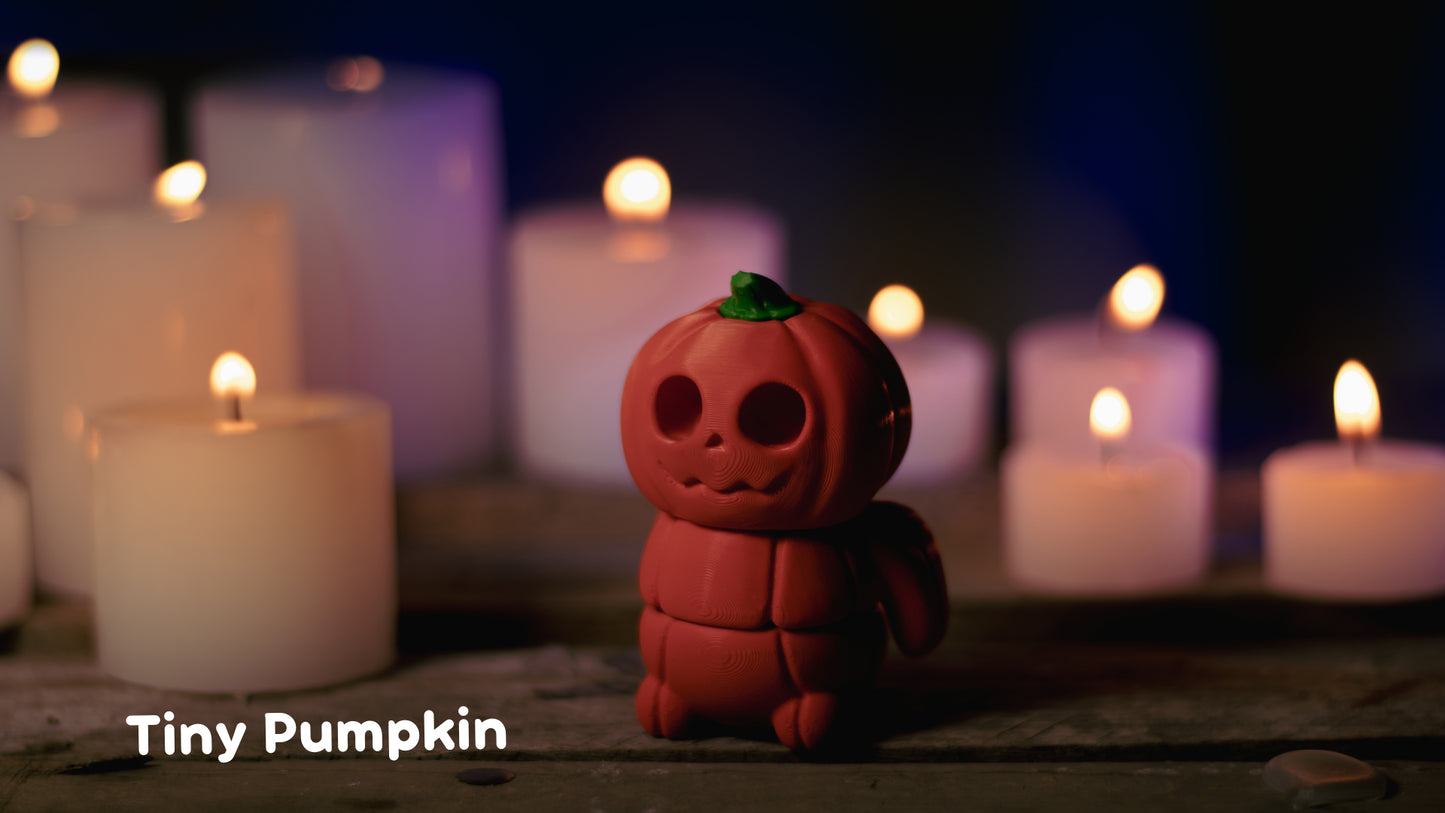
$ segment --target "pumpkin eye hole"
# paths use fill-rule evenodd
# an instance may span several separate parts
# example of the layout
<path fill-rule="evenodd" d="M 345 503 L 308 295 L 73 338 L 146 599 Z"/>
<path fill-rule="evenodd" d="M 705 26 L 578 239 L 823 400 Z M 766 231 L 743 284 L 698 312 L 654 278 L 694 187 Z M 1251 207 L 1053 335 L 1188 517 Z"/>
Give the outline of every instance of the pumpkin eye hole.
<path fill-rule="evenodd" d="M 679 440 L 690 435 L 700 419 L 702 408 L 701 394 L 696 384 L 689 377 L 676 375 L 664 380 L 658 388 L 655 403 L 655 418 L 659 430 L 670 439 Z"/>
<path fill-rule="evenodd" d="M 791 387 L 778 383 L 765 383 L 753 389 L 744 399 L 739 409 L 738 426 L 743 435 L 754 442 L 768 446 L 780 446 L 791 442 L 801 434 L 806 418 L 806 408 L 802 396 Z"/>

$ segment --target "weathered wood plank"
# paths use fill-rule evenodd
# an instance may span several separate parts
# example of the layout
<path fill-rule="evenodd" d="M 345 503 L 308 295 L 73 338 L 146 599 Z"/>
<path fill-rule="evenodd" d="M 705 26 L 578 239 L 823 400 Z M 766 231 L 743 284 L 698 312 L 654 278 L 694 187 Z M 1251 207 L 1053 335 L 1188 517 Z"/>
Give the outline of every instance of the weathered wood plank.
<path fill-rule="evenodd" d="M 851 810 L 957 810 L 1028 811 L 1054 809 L 1124 813 L 1182 809 L 1226 813 L 1286 810 L 1281 796 L 1263 784 L 1260 764 L 1232 762 L 1172 763 L 885 765 L 696 765 L 650 762 L 508 763 L 516 779 L 498 786 L 469 786 L 456 781 L 456 773 L 479 763 L 450 760 L 390 763 L 244 763 L 224 765 L 188 762 L 159 762 L 139 770 L 83 776 L 38 772 L 27 775 L 5 809 L 23 813 L 61 808 L 123 811 L 204 809 L 209 811 L 294 810 L 578 811 Z M 1391 813 L 1437 812 L 1445 798 L 1445 764 L 1434 762 L 1379 762 L 1399 785 L 1387 807 Z M 1344 813 L 1382 809 L 1375 802 L 1330 807 Z"/>
<path fill-rule="evenodd" d="M 879 743 L 866 757 L 883 760 L 1190 759 L 1257 759 L 1288 747 L 1327 745 L 1363 751 L 1362 756 L 1419 759 L 1445 758 L 1445 639 L 1398 639 L 1349 644 L 1303 643 L 1216 650 L 1175 646 L 1120 644 L 949 643 L 936 657 L 917 662 L 890 661 L 872 709 Z M 681 742 L 658 741 L 642 733 L 633 715 L 632 694 L 641 674 L 635 649 L 553 647 L 417 659 L 375 679 L 323 690 L 234 698 L 168 692 L 125 684 L 103 674 L 90 659 L 76 656 L 0 658 L 0 754 L 38 754 L 64 749 L 77 761 L 129 755 L 137 752 L 136 730 L 123 724 L 126 715 L 175 712 L 178 722 L 248 724 L 242 759 L 261 759 L 263 713 L 286 712 L 300 721 L 420 719 L 427 709 L 446 719 L 464 704 L 474 718 L 497 717 L 508 727 L 508 748 L 498 758 L 714 760 L 787 760 L 793 758 L 775 742 L 724 736 Z M 311 758 L 295 741 L 281 746 L 280 758 Z"/>

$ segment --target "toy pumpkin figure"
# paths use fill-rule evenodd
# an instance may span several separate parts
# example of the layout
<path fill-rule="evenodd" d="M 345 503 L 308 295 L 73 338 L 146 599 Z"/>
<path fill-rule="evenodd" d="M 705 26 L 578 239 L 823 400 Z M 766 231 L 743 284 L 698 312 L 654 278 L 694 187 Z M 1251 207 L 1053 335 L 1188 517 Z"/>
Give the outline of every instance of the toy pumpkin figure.
<path fill-rule="evenodd" d="M 640 491 L 660 510 L 642 556 L 639 585 L 646 605 L 640 624 L 640 643 L 647 674 L 635 700 L 639 721 L 653 736 L 681 737 L 700 719 L 738 727 L 770 726 L 786 746 L 811 750 L 836 739 L 848 705 L 868 692 L 886 649 L 885 621 L 904 653 L 922 656 L 939 644 L 947 622 L 947 597 L 937 550 L 924 523 L 905 506 L 871 500 L 902 460 L 912 423 L 907 387 L 893 356 L 867 325 L 843 307 L 790 296 L 767 277 L 739 271 L 732 279 L 732 295 L 668 323 L 645 344 L 632 363 L 623 389 L 621 432 L 628 468 Z"/>

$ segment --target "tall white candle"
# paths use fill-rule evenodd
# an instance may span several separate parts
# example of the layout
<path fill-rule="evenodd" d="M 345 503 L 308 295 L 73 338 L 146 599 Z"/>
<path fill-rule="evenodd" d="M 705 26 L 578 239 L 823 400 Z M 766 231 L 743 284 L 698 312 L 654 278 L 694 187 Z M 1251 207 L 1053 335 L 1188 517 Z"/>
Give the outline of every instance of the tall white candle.
<path fill-rule="evenodd" d="M 932 483 L 962 476 L 976 468 L 987 445 L 992 414 L 993 364 L 987 344 L 977 333 L 962 325 L 933 319 L 925 321 L 922 300 L 907 286 L 891 285 L 880 290 L 869 306 L 868 323 L 886 343 L 903 372 L 912 404 L 912 430 L 907 454 L 889 482 L 901 485 Z"/>
<path fill-rule="evenodd" d="M 1341 441 L 1308 443 L 1275 452 L 1266 460 L 1262 472 L 1265 570 L 1267 582 L 1277 590 L 1295 595 L 1344 600 L 1393 600 L 1419 598 L 1445 591 L 1445 448 L 1427 444 L 1377 440 L 1380 424 L 1379 402 L 1374 384 L 1364 367 L 1351 360 L 1342 367 L 1335 384 L 1336 417 Z"/>
<path fill-rule="evenodd" d="M 0 97 L 0 469 L 19 470 L 22 460 L 23 294 L 20 284 L 20 264 L 15 217 L 24 218 L 38 200 L 88 202 L 136 198 L 146 189 L 157 170 L 159 111 L 156 99 L 149 92 L 123 86 L 66 81 L 55 87 L 60 61 L 49 43 L 37 40 L 24 43 L 12 54 L 8 74 L 12 95 Z"/>
<path fill-rule="evenodd" d="M 194 111 L 199 153 L 211 169 L 216 200 L 262 195 L 284 197 L 292 207 L 298 243 L 306 385 L 360 391 L 388 401 L 394 413 L 397 475 L 409 479 L 456 472 L 485 462 L 495 445 L 496 273 L 499 219 L 503 196 L 498 103 L 492 85 L 475 74 L 389 65 L 365 58 L 338 62 L 331 70 L 289 71 L 215 83 L 204 88 Z"/>
<path fill-rule="evenodd" d="M 633 358 L 659 324 L 719 297 L 731 275 L 742 269 L 785 281 L 782 226 L 768 214 L 742 206 L 693 203 L 670 205 L 671 187 L 663 168 L 646 159 L 632 159 L 615 167 L 603 187 L 607 210 L 594 204 L 578 204 L 535 211 L 518 219 L 511 236 L 511 268 L 514 297 L 515 453 L 524 472 L 547 479 L 621 486 L 631 482 L 623 455 L 619 430 L 622 385 Z"/>
<path fill-rule="evenodd" d="M 1198 579 L 1207 567 L 1211 473 L 1203 453 L 1183 446 L 1120 451 L 1131 422 L 1128 402 L 1117 390 L 1107 389 L 1098 393 L 1088 412 L 1096 444 L 1092 455 L 1080 455 L 1038 443 L 1012 447 L 1003 458 L 1001 478 L 1005 564 L 1011 578 L 1028 589 L 1059 594 L 1136 594 L 1178 588 Z"/>
<path fill-rule="evenodd" d="M 29 504 L 27 492 L 22 485 L 10 476 L 0 473 L 0 630 L 22 620 L 30 606 L 32 593 L 32 575 L 33 571 L 29 525 Z"/>
<path fill-rule="evenodd" d="M 1208 449 L 1212 448 L 1216 355 L 1211 337 L 1197 326 L 1175 320 L 1156 320 L 1164 294 L 1163 279 L 1149 266 L 1137 266 L 1118 281 L 1104 307 L 1102 317 L 1069 317 L 1044 320 L 1025 326 L 1015 336 L 1010 346 L 1012 442 L 1022 444 L 1045 443 L 1055 448 L 1087 455 L 1095 443 L 1078 416 L 1085 414 L 1095 393 L 1103 386 L 1116 386 L 1134 406 L 1139 417 L 1130 437 L 1139 446 L 1178 445 Z"/>
<path fill-rule="evenodd" d="M 387 407 L 374 399 L 340 394 L 301 394 L 241 398 L 241 420 L 235 420 L 231 399 L 166 401 L 116 408 L 97 417 L 94 466 L 97 569 L 95 608 L 97 648 L 102 667 L 123 679 L 154 686 L 191 691 L 247 693 L 315 687 L 361 677 L 387 667 L 394 657 L 396 594 L 393 494 Z M 212 376 L 224 396 L 228 382 L 223 376 Z"/>
<path fill-rule="evenodd" d="M 227 348 L 237 347 L 265 366 L 269 386 L 283 392 L 299 385 L 295 294 L 289 229 L 280 204 L 191 204 L 173 197 L 164 205 L 124 208 L 44 207 L 22 225 L 27 322 L 26 459 L 33 501 L 37 572 L 41 586 L 63 593 L 87 595 L 91 589 L 90 501 L 85 446 L 89 421 L 96 409 L 130 400 L 204 393 L 205 386 L 193 373 Z M 176 184 L 195 179 L 192 166 L 163 176 Z"/>

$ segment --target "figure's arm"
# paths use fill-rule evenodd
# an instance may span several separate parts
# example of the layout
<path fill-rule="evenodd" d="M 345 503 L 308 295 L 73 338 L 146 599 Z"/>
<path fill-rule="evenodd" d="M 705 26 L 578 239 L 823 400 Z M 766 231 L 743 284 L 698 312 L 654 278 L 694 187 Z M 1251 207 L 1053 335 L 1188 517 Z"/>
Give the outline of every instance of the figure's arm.
<path fill-rule="evenodd" d="M 910 656 L 922 656 L 935 648 L 943 638 L 948 620 L 948 598 L 941 561 L 931 533 L 921 519 L 907 506 L 889 502 L 873 502 L 860 518 L 864 521 L 869 540 L 868 550 L 877 573 L 880 596 L 892 633 L 901 651 Z"/>
<path fill-rule="evenodd" d="M 664 538 L 670 525 L 677 520 L 665 512 L 659 511 L 653 526 L 646 541 L 639 569 L 639 587 L 642 598 L 646 605 L 656 608 L 660 608 L 660 573 L 664 556 Z"/>

